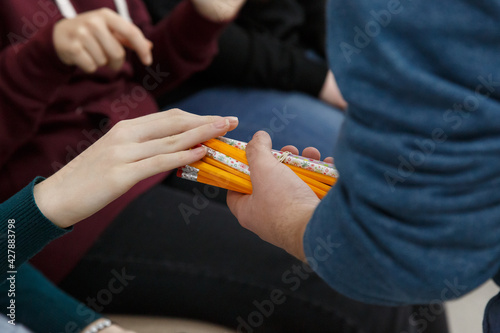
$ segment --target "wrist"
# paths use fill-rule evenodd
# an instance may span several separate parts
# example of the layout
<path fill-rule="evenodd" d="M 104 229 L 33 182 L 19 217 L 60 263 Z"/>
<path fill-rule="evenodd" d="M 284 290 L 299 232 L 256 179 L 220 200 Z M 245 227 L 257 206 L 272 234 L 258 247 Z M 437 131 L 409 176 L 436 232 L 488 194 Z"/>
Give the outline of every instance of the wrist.
<path fill-rule="evenodd" d="M 63 209 L 59 208 L 60 203 L 57 198 L 57 194 L 54 190 L 52 183 L 49 178 L 35 185 L 33 192 L 35 202 L 42 214 L 55 225 L 63 229 L 70 227 L 74 223 L 69 223 L 62 218 L 61 213 Z"/>
<path fill-rule="evenodd" d="M 289 254 L 293 255 L 300 260 L 306 262 L 306 257 L 304 247 L 304 242 L 303 238 L 308 224 L 312 217 L 316 208 L 319 203 L 319 199 L 316 203 L 312 203 L 303 207 L 297 215 L 298 219 L 293 232 L 289 240 L 290 242 L 285 248 Z"/>

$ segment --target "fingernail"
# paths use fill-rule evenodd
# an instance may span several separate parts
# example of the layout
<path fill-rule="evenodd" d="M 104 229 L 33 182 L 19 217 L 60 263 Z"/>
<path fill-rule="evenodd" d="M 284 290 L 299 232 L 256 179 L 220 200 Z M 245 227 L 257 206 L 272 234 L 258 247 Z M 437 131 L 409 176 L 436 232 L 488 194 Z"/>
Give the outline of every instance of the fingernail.
<path fill-rule="evenodd" d="M 218 129 L 223 129 L 229 126 L 229 122 L 230 123 L 228 119 L 221 119 L 213 124 L 214 127 Z"/>
<path fill-rule="evenodd" d="M 146 65 L 151 65 L 152 63 L 152 56 L 153 55 L 149 54 L 145 57 Z"/>
<path fill-rule="evenodd" d="M 236 125 L 240 122 L 239 121 L 238 117 L 230 116 L 231 117 L 226 117 L 226 119 L 228 119 L 230 124 L 232 125 Z"/>

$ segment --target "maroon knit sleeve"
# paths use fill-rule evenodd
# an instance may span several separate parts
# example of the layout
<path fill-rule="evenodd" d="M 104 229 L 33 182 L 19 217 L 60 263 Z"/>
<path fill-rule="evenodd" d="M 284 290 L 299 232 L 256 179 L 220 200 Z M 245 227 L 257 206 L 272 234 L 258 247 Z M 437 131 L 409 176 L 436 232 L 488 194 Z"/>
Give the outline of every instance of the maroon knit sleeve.
<path fill-rule="evenodd" d="M 36 132 L 47 107 L 59 86 L 68 80 L 72 72 L 72 68 L 63 64 L 59 59 L 53 46 L 52 36 L 54 24 L 49 24 L 34 35 L 30 40 L 23 44 L 8 45 L 0 45 L 0 168 L 14 151 L 30 139 Z"/>
<path fill-rule="evenodd" d="M 216 23 L 200 15 L 190 1 L 186 0 L 180 3 L 169 16 L 165 18 L 155 26 L 151 25 L 151 20 L 142 1 L 136 0 L 129 0 L 134 23 L 140 27 L 147 38 L 151 40 L 154 45 L 153 52 L 154 64 L 147 69 L 134 54 L 134 63 L 136 80 L 147 90 L 157 96 L 172 88 L 188 78 L 195 73 L 203 70 L 209 66 L 218 51 L 218 39 L 223 30 L 230 22 Z"/>

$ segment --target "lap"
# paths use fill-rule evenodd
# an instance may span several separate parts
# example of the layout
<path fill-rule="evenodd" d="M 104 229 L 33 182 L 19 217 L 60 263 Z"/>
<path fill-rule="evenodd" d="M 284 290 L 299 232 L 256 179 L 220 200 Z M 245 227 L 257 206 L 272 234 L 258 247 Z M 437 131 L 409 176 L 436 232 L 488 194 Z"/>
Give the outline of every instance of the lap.
<path fill-rule="evenodd" d="M 106 231 L 63 283 L 62 287 L 86 303 L 93 299 L 98 311 L 184 317 L 214 322 L 230 327 L 246 327 L 242 333 L 254 328 L 256 332 L 330 332 L 358 332 L 362 329 L 367 332 L 400 332 L 406 329 L 413 307 L 394 308 L 366 305 L 348 299 L 330 289 L 316 274 L 283 251 L 266 243 L 240 226 L 226 206 L 209 200 L 217 191 L 209 187 L 190 193 L 160 185 L 146 193 L 129 206 Z"/>

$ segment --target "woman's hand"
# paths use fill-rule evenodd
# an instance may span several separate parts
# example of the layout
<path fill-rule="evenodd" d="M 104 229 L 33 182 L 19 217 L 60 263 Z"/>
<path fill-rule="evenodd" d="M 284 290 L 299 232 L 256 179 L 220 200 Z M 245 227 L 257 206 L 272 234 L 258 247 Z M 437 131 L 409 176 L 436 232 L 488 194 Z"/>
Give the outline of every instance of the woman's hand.
<path fill-rule="evenodd" d="M 36 202 L 43 214 L 56 225 L 66 228 L 92 215 L 123 194 L 140 181 L 147 178 L 199 160 L 205 156 L 206 150 L 202 147 L 191 149 L 190 148 L 209 139 L 221 136 L 237 127 L 238 121 L 235 117 L 198 116 L 176 109 L 120 122 L 98 141 L 52 176 L 35 186 L 34 194 Z"/>
<path fill-rule="evenodd" d="M 230 20 L 234 18 L 247 0 L 191 0 L 199 13 L 203 16 L 212 21 L 217 22 L 222 22 Z"/>
<path fill-rule="evenodd" d="M 124 63 L 126 54 L 124 46 L 128 47 L 136 52 L 144 65 L 150 65 L 152 61 L 152 43 L 146 39 L 139 28 L 110 9 L 104 8 L 78 15 L 71 19 L 64 19 L 55 24 L 53 35 L 54 46 L 57 54 L 62 62 L 68 65 L 75 65 L 88 73 L 95 72 L 99 67 L 107 66 L 115 70 L 120 69 Z"/>

